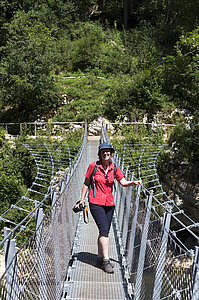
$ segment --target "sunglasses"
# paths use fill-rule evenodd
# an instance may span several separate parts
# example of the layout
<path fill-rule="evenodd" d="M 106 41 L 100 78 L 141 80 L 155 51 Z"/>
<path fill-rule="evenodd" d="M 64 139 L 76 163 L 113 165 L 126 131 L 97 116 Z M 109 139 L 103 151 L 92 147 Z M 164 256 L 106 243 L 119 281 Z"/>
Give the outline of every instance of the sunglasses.
<path fill-rule="evenodd" d="M 112 151 L 108 150 L 101 150 L 102 155 L 103 154 L 106 153 L 110 153 Z"/>

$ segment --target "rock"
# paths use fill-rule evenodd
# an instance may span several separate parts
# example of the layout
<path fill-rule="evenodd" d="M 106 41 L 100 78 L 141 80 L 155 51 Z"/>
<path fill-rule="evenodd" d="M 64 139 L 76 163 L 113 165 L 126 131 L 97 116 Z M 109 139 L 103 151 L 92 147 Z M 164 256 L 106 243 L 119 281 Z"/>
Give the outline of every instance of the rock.
<path fill-rule="evenodd" d="M 82 125 L 78 124 L 71 123 L 70 128 L 69 126 L 69 130 L 72 130 L 70 131 L 75 132 L 77 130 L 81 129 L 82 127 Z"/>
<path fill-rule="evenodd" d="M 114 128 L 110 123 L 109 121 L 102 117 L 100 117 L 96 120 L 95 120 L 89 124 L 88 131 L 89 131 L 89 135 L 99 135 L 101 134 L 102 124 L 104 124 L 106 126 L 107 130 L 111 132 L 111 134 L 113 134 L 115 130 L 114 129 Z"/>

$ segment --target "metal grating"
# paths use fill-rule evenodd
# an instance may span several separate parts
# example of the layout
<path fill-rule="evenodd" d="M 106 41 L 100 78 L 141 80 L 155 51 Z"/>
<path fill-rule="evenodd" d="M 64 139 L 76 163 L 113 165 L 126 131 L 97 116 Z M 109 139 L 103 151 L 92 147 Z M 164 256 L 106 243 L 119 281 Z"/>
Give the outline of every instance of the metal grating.
<path fill-rule="evenodd" d="M 123 276 L 123 270 L 121 262 L 121 258 L 118 250 L 119 250 L 114 234 L 114 230 L 112 226 L 109 235 L 110 240 L 109 255 L 114 267 L 114 274 L 108 274 L 96 266 L 98 229 L 94 222 L 90 213 L 89 212 L 90 220 L 89 224 L 84 224 L 82 214 L 80 217 L 75 240 L 71 266 L 68 271 L 67 278 L 64 287 L 63 299 L 96 299 L 100 300 L 107 299 L 112 299 L 117 300 L 128 299 L 127 284 Z M 90 141 L 88 151 L 90 162 L 97 159 L 96 154 L 99 141 Z"/>

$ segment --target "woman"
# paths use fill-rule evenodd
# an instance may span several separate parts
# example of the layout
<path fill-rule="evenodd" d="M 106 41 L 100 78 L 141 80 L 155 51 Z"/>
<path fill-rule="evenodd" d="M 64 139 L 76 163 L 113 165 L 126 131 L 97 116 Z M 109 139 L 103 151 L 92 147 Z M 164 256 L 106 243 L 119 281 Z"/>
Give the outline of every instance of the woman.
<path fill-rule="evenodd" d="M 128 187 L 132 185 L 139 185 L 143 182 L 139 181 L 127 181 L 119 167 L 117 166 L 115 172 L 113 164 L 111 160 L 112 156 L 115 151 L 113 147 L 108 143 L 103 143 L 99 145 L 98 153 L 99 159 L 97 163 L 97 170 L 94 176 L 94 182 L 92 181 L 94 168 L 96 171 L 95 162 L 91 163 L 88 168 L 85 176 L 85 180 L 83 186 L 81 199 L 77 207 L 81 204 L 84 205 L 84 199 L 86 195 L 88 188 L 91 183 L 91 187 L 89 195 L 89 205 L 90 211 L 99 230 L 98 243 L 98 250 L 97 265 L 101 267 L 105 272 L 109 273 L 113 273 L 113 267 L 111 263 L 110 263 L 108 251 L 109 247 L 109 232 L 114 211 L 115 205 L 112 193 L 114 181 L 114 176 L 116 179 L 123 187 Z"/>

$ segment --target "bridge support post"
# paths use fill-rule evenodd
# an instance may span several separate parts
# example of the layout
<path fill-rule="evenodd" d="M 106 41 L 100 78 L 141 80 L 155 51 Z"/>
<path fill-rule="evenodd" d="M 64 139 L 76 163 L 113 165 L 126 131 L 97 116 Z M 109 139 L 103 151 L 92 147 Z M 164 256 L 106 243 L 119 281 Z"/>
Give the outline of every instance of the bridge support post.
<path fill-rule="evenodd" d="M 135 210 L 134 215 L 132 221 L 131 228 L 131 232 L 129 244 L 130 245 L 128 253 L 128 264 L 130 271 L 131 271 L 133 256 L 134 245 L 135 237 L 136 227 L 137 219 L 139 204 L 140 194 L 141 190 L 141 186 L 140 185 L 138 186 L 137 187 L 135 202 Z"/>
<path fill-rule="evenodd" d="M 18 300 L 19 298 L 19 284 L 17 270 L 17 266 L 16 247 L 16 240 L 14 239 L 9 239 L 6 243 L 5 259 L 6 271 L 6 280 L 7 294 L 6 299 L 9 300 Z M 6 231 L 7 230 L 3 231 L 6 232 Z"/>
<path fill-rule="evenodd" d="M 52 218 L 53 238 L 53 257 L 54 261 L 55 277 L 55 289 L 56 299 L 60 299 L 60 287 L 62 283 L 61 278 L 61 274 L 62 272 L 61 267 L 61 263 L 60 258 L 61 260 L 60 250 L 59 231 L 58 212 L 59 210 L 58 205 L 55 204 L 57 200 L 57 194 L 55 191 L 52 196 Z M 60 189 L 61 191 L 61 187 L 60 185 Z"/>
<path fill-rule="evenodd" d="M 123 238 L 125 245 L 123 246 L 127 247 L 127 242 L 128 228 L 130 212 L 130 208 L 132 204 L 131 201 L 132 191 L 132 187 L 131 185 L 128 189 L 127 196 L 126 205 L 126 209 L 124 225 L 123 232 Z M 134 175 L 133 173 L 130 177 L 130 181 L 133 181 Z"/>
<path fill-rule="evenodd" d="M 195 254 L 194 265 L 192 273 L 192 287 L 193 285 L 192 292 L 192 296 L 191 300 L 198 300 L 199 298 L 199 247 L 195 247 Z"/>
<path fill-rule="evenodd" d="M 170 213 L 164 215 L 163 229 L 162 234 L 162 238 L 160 250 L 158 258 L 158 261 L 156 271 L 154 286 L 153 291 L 153 300 L 158 300 L 160 299 L 162 283 L 163 279 L 164 271 L 164 267 L 166 258 L 166 254 L 168 239 L 169 229 L 170 227 L 171 215 Z"/>
<path fill-rule="evenodd" d="M 39 290 L 39 295 L 40 299 L 45 300 L 47 300 L 47 288 L 46 271 L 45 252 L 45 246 L 43 238 L 42 226 L 43 216 L 43 208 L 39 208 L 38 210 L 37 208 L 36 219 L 36 232 L 37 252 L 37 258 L 38 270 Z"/>
<path fill-rule="evenodd" d="M 123 227 L 123 223 L 122 225 L 123 221 L 124 213 L 126 198 L 126 189 L 124 188 L 122 188 L 121 199 L 120 207 L 119 220 L 120 231 L 121 231 Z M 125 172 L 125 178 L 127 178 L 128 172 L 128 167 Z"/>
<path fill-rule="evenodd" d="M 10 228 L 4 227 L 4 238 L 5 238 L 9 235 L 11 234 L 12 230 Z M 7 248 L 8 240 L 6 240 L 4 244 L 4 250 L 6 254 Z"/>
<path fill-rule="evenodd" d="M 138 265 L 138 269 L 137 273 L 136 280 L 134 295 L 134 300 L 138 300 L 142 298 L 140 296 L 141 292 L 142 280 L 143 275 L 143 271 L 145 259 L 146 248 L 148 232 L 150 219 L 152 203 L 152 193 L 151 193 L 148 198 L 146 209 L 146 213 L 144 227 L 143 227 L 141 244 L 140 249 Z"/>

